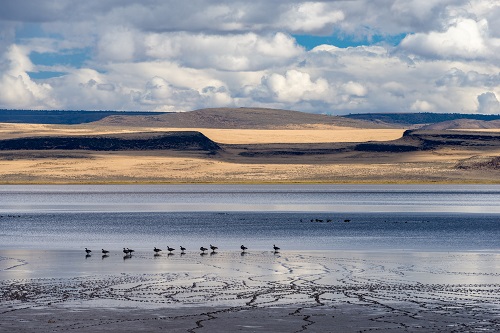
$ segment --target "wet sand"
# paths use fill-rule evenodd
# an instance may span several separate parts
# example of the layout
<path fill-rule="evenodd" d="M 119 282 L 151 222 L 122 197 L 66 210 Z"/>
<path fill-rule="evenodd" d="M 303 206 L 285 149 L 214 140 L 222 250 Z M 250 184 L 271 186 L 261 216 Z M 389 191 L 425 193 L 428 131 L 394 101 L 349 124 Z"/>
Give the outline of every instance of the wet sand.
<path fill-rule="evenodd" d="M 445 332 L 500 331 L 500 254 L 496 252 L 390 252 L 317 251 L 295 252 L 248 251 L 244 253 L 233 251 L 223 251 L 202 255 L 197 251 L 189 251 L 184 254 L 154 256 L 153 251 L 139 250 L 131 257 L 126 257 L 116 248 L 105 258 L 94 248 L 95 254 L 87 258 L 84 251 L 67 251 L 0 250 L 0 331 L 11 332 L 161 332 L 367 332 Z"/>

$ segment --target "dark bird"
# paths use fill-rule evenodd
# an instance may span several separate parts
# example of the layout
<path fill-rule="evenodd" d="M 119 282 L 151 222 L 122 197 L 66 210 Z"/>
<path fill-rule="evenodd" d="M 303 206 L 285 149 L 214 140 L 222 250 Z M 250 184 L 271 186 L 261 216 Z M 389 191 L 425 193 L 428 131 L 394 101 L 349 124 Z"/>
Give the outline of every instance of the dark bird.
<path fill-rule="evenodd" d="M 135 253 L 135 250 L 127 248 L 128 251 L 131 256 L 134 251 Z"/>
<path fill-rule="evenodd" d="M 243 245 L 240 246 L 242 247 L 240 247 L 242 251 L 246 251 L 247 249 L 248 248 Z"/>
<path fill-rule="evenodd" d="M 211 244 L 210 243 L 210 247 L 213 253 L 214 252 L 216 252 L 214 251 L 218 249 L 218 247 L 214 246 Z"/>
<path fill-rule="evenodd" d="M 180 246 L 180 250 L 183 252 L 186 251 L 186 248 L 182 246 Z"/>
<path fill-rule="evenodd" d="M 109 252 L 110 251 L 106 250 L 102 249 L 102 253 L 103 255 L 107 255 Z"/>
<path fill-rule="evenodd" d="M 154 252 L 157 254 L 162 251 L 161 249 L 154 247 Z"/>
<path fill-rule="evenodd" d="M 200 252 L 201 250 L 204 254 L 205 252 L 205 251 L 209 250 L 208 249 L 202 246 L 201 248 L 200 246 Z"/>
<path fill-rule="evenodd" d="M 174 248 L 170 248 L 172 247 L 167 246 L 167 249 L 170 253 L 176 249 Z"/>
<path fill-rule="evenodd" d="M 85 251 L 88 256 L 92 251 L 89 249 L 85 248 Z"/>
<path fill-rule="evenodd" d="M 275 250 L 276 252 L 280 250 L 280 248 L 275 245 L 273 245 L 274 252 Z"/>
<path fill-rule="evenodd" d="M 128 255 L 130 252 L 128 249 L 124 248 L 123 249 L 123 253 L 126 255 Z"/>

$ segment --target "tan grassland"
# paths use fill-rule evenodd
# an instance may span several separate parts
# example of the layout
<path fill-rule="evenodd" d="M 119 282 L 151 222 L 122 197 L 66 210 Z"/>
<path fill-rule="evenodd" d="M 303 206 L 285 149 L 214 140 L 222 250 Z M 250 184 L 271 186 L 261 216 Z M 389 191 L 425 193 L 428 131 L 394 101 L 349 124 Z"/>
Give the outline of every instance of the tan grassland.
<path fill-rule="evenodd" d="M 24 137 L 29 136 L 68 135 L 87 135 L 144 132 L 161 131 L 199 131 L 215 142 L 227 144 L 251 144 L 274 143 L 292 143 L 345 142 L 385 141 L 397 139 L 401 137 L 404 131 L 403 129 L 361 129 L 357 128 L 317 125 L 313 127 L 309 126 L 301 128 L 268 130 L 258 129 L 224 129 L 202 128 L 175 128 L 153 127 L 131 127 L 99 126 L 85 125 L 73 126 L 33 124 L 22 124 L 0 123 L 0 139 Z"/>
<path fill-rule="evenodd" d="M 457 168 L 458 164 L 464 161 L 486 160 L 500 156 L 500 148 L 478 149 L 471 147 L 456 147 L 436 150 L 402 153 L 359 152 L 353 151 L 322 155 L 250 157 L 241 157 L 236 153 L 238 148 L 229 148 L 214 157 L 200 152 L 170 151 L 132 151 L 122 152 L 66 151 L 0 151 L 0 183 L 8 184 L 123 183 L 500 183 L 500 169 Z M 301 130 L 199 130 L 218 143 L 241 143 L 292 142 L 303 143 L 326 142 L 359 142 L 377 139 L 390 140 L 401 136 L 403 130 L 362 129 L 331 128 L 314 130 L 310 128 Z M 76 135 L 151 131 L 151 128 L 130 128 L 94 127 L 86 125 L 69 126 L 12 124 L 0 124 L 0 139 L 46 135 Z M 156 128 L 155 130 L 171 130 Z"/>

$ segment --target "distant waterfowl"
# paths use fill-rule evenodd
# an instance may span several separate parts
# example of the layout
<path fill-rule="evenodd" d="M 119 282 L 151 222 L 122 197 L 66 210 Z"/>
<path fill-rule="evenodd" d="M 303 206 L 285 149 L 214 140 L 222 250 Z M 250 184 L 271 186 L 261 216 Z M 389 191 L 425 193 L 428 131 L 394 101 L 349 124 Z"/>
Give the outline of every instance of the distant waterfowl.
<path fill-rule="evenodd" d="M 134 251 L 135 253 L 135 250 L 127 248 L 128 251 L 131 256 Z"/>
<path fill-rule="evenodd" d="M 213 253 L 214 252 L 216 252 L 214 251 L 218 249 L 218 247 L 214 246 L 211 244 L 210 243 L 210 247 Z"/>
<path fill-rule="evenodd" d="M 170 253 L 176 249 L 174 248 L 172 248 L 168 246 L 167 245 L 167 249 L 169 252 Z"/>
<path fill-rule="evenodd" d="M 157 254 L 162 251 L 161 249 L 154 247 L 154 252 Z"/>
<path fill-rule="evenodd" d="M 107 255 L 109 252 L 110 251 L 106 250 L 102 249 L 102 253 L 103 255 Z"/>
<path fill-rule="evenodd" d="M 273 245 L 274 252 L 275 250 L 276 252 L 280 250 L 280 248 L 275 245 Z"/>
<path fill-rule="evenodd" d="M 201 250 L 204 254 L 205 252 L 205 251 L 209 250 L 208 249 L 202 246 L 201 248 L 200 246 L 200 252 Z"/>
<path fill-rule="evenodd" d="M 182 246 L 180 246 L 180 248 L 181 252 L 187 251 L 186 250 L 186 248 Z"/>
<path fill-rule="evenodd" d="M 247 250 L 247 247 L 243 246 L 245 245 L 240 245 L 242 246 L 240 247 L 243 252 Z"/>
<path fill-rule="evenodd" d="M 123 249 L 123 253 L 126 255 L 128 255 L 130 252 L 128 249 L 124 248 Z"/>
<path fill-rule="evenodd" d="M 85 251 L 87 255 L 91 255 L 90 254 L 92 251 L 89 249 L 85 248 Z"/>

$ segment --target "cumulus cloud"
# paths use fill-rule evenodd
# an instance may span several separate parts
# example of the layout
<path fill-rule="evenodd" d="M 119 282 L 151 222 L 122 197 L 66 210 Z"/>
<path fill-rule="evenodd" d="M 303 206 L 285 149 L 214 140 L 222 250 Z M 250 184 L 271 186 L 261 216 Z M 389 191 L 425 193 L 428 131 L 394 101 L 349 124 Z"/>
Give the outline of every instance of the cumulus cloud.
<path fill-rule="evenodd" d="M 344 19 L 344 13 L 340 10 L 334 7 L 334 5 L 322 2 L 306 2 L 304 3 L 294 4 L 280 16 L 277 25 L 288 29 L 289 31 L 303 33 L 309 33 L 314 32 L 327 34 L 331 34 L 333 31 L 333 26 Z"/>
<path fill-rule="evenodd" d="M 428 112 L 435 111 L 435 106 L 428 102 L 424 100 L 417 100 L 412 104 L 410 108 L 412 111 L 421 112 Z"/>
<path fill-rule="evenodd" d="M 185 66 L 195 68 L 212 68 L 233 71 L 253 71 L 276 66 L 283 66 L 303 53 L 304 49 L 297 44 L 289 35 L 278 33 L 272 35 L 260 36 L 254 33 L 231 35 L 215 35 L 175 33 L 167 34 L 152 34 L 146 36 L 144 52 L 147 57 L 155 59 L 168 59 L 179 63 Z"/>
<path fill-rule="evenodd" d="M 194 0 L 181 2 L 172 0 L 89 0 L 82 2 L 68 0 L 24 1 L 3 0 L 0 16 L 0 107 L 184 111 L 207 106 L 266 106 L 327 113 L 425 111 L 450 112 L 493 112 L 500 82 L 500 3 L 495 0 L 367 0 L 349 1 L 315 0 L 265 1 Z M 333 36 L 332 40 L 344 39 L 356 46 L 321 45 L 309 50 L 297 44 L 294 35 Z M 84 59 L 71 63 L 66 55 L 81 53 L 82 48 L 86 50 Z M 62 73 L 55 77 L 34 79 L 43 71 Z"/>
<path fill-rule="evenodd" d="M 20 46 L 12 45 L 4 55 L 2 60 L 4 71 L 0 78 L 0 107 L 7 108 L 22 108 L 35 109 L 52 108 L 57 107 L 57 103 L 51 98 L 51 86 L 43 83 L 39 84 L 31 80 L 27 72 L 33 69 L 33 65 L 27 55 L 27 51 Z"/>
<path fill-rule="evenodd" d="M 457 58 L 474 59 L 486 57 L 491 50 L 488 46 L 487 35 L 488 37 L 488 25 L 486 20 L 477 21 L 470 19 L 459 18 L 448 27 L 446 31 L 440 32 L 433 31 L 427 34 L 421 33 L 409 35 L 402 41 L 401 46 L 405 49 L 415 54 L 428 57 L 449 58 Z"/>
<path fill-rule="evenodd" d="M 310 74 L 296 70 L 289 70 L 284 75 L 273 73 L 262 78 L 262 84 L 256 89 L 262 98 L 264 96 L 272 101 L 282 102 L 287 104 L 296 103 L 302 100 L 321 100 L 327 98 L 329 88 L 329 84 L 325 79 L 321 78 L 314 80 L 311 78 Z"/>
<path fill-rule="evenodd" d="M 477 112 L 487 114 L 500 114 L 500 103 L 497 98 L 494 92 L 487 92 L 479 95 L 477 98 L 479 104 Z"/>

